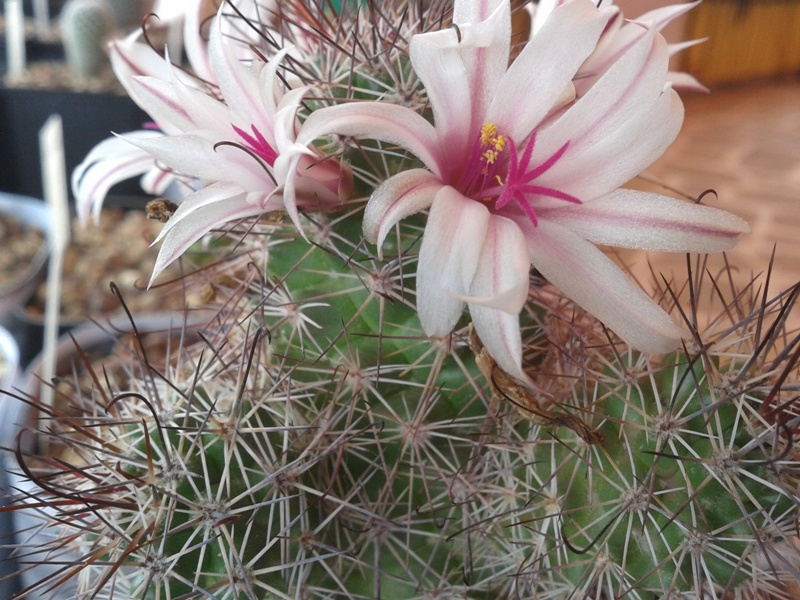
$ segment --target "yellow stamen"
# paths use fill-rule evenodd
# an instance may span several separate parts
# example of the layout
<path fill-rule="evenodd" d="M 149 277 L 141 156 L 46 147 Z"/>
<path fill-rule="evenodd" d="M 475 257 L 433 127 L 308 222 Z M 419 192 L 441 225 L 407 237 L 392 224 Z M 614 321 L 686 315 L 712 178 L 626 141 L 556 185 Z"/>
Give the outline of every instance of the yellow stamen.
<path fill-rule="evenodd" d="M 486 146 L 490 145 L 490 141 L 496 134 L 496 126 L 492 124 L 483 124 L 481 131 L 481 142 L 482 146 Z"/>
<path fill-rule="evenodd" d="M 484 124 L 481 129 L 481 145 L 485 150 L 482 155 L 482 160 L 484 160 L 489 164 L 493 164 L 496 160 L 499 154 L 505 147 L 507 140 L 503 135 L 498 135 L 496 126 L 493 124 Z"/>

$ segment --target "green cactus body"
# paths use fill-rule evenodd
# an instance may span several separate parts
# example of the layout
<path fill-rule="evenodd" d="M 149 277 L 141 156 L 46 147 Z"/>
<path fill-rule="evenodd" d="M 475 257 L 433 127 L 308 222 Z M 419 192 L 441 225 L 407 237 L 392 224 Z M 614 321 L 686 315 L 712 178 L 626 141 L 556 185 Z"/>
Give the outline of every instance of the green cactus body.
<path fill-rule="evenodd" d="M 97 75 L 108 62 L 105 50 L 105 43 L 114 28 L 114 16 L 106 0 L 70 0 L 65 4 L 60 17 L 60 27 L 68 66 L 75 76 L 84 79 Z"/>
<path fill-rule="evenodd" d="M 792 597 L 783 589 L 798 561 L 793 531 L 797 521 L 796 483 L 784 475 L 797 469 L 789 414 L 758 416 L 788 358 L 759 358 L 754 351 L 754 312 L 706 350 L 649 361 L 619 344 L 610 347 L 597 324 L 546 287 L 536 284 L 526 318 L 527 365 L 553 401 L 605 435 L 603 443 L 590 446 L 569 429 L 531 424 L 506 398 L 493 398 L 475 366 L 463 330 L 448 341 L 427 340 L 421 335 L 413 307 L 413 268 L 416 227 L 403 225 L 397 244 L 402 250 L 380 262 L 358 245 L 355 227 L 318 221 L 308 229 L 311 246 L 289 227 L 268 224 L 249 230 L 259 244 L 240 256 L 217 293 L 224 325 L 206 329 L 204 342 L 172 348 L 172 368 L 148 367 L 140 355 L 126 369 L 128 378 L 82 396 L 88 419 L 60 418 L 62 438 L 82 459 L 56 479 L 64 494 L 86 510 L 81 519 L 83 556 L 103 555 L 101 561 L 85 564 L 84 591 L 124 589 L 133 597 L 295 598 L 611 598 Z"/>

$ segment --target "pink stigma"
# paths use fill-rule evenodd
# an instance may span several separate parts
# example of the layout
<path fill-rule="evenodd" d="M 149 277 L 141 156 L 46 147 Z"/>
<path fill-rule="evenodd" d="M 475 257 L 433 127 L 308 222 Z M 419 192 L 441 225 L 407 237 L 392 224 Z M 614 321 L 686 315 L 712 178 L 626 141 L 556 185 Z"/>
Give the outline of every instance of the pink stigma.
<path fill-rule="evenodd" d="M 582 204 L 579 199 L 571 195 L 550 187 L 535 185 L 532 182 L 552 168 L 562 158 L 570 143 L 566 143 L 548 159 L 534 168 L 528 169 L 535 144 L 535 132 L 529 139 L 521 158 L 518 158 L 516 147 L 512 139 L 508 140 L 511 152 L 507 177 L 503 183 L 503 190 L 495 204 L 495 209 L 502 209 L 513 200 L 536 227 L 539 223 L 528 198 L 540 196 L 548 197 L 576 204 Z"/>
<path fill-rule="evenodd" d="M 249 134 L 235 125 L 231 124 L 234 130 L 245 143 L 247 149 L 251 151 L 265 162 L 271 167 L 273 166 L 277 157 L 277 153 L 270 145 L 258 129 L 253 124 L 251 127 L 253 135 Z"/>

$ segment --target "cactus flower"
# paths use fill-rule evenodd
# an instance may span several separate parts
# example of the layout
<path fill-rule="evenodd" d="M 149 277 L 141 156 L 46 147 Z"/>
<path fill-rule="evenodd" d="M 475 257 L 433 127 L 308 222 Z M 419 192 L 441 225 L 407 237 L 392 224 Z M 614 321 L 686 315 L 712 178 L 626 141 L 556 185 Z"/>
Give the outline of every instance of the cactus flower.
<path fill-rule="evenodd" d="M 595 48 L 609 18 L 588 0 L 571 0 L 555 7 L 537 32 L 510 63 L 510 6 L 507 0 L 455 1 L 453 28 L 416 35 L 409 45 L 412 65 L 426 88 L 434 125 L 409 108 L 382 102 L 349 103 L 312 112 L 297 137 L 295 156 L 285 152 L 275 170 L 287 178 L 287 195 L 295 162 L 314 139 L 329 134 L 365 137 L 399 144 L 417 156 L 425 167 L 408 170 L 389 178 L 372 194 L 364 215 L 365 238 L 381 246 L 399 219 L 429 208 L 429 214 L 420 248 L 417 278 L 417 308 L 424 331 L 431 336 L 446 336 L 456 325 L 466 303 L 480 339 L 499 365 L 508 372 L 522 378 L 519 315 L 528 295 L 530 264 L 577 303 L 596 316 L 630 345 L 650 354 L 673 350 L 686 334 L 594 244 L 662 251 L 715 252 L 730 249 L 748 228 L 744 221 L 723 211 L 649 193 L 618 189 L 658 158 L 676 137 L 684 118 L 681 100 L 667 81 L 668 45 L 655 28 L 642 23 L 643 33 L 611 63 L 589 89 L 576 97 L 573 79 Z"/>
<path fill-rule="evenodd" d="M 197 190 L 187 196 L 162 230 L 156 242 L 163 241 L 153 272 L 151 283 L 162 270 L 205 234 L 224 223 L 284 209 L 284 200 L 272 172 L 275 160 L 281 150 L 281 140 L 292 141 L 293 123 L 288 123 L 286 132 L 275 132 L 275 115 L 282 109 L 284 96 L 279 90 L 278 66 L 288 49 L 276 53 L 268 63 L 258 62 L 246 67 L 229 47 L 216 19 L 208 45 L 208 64 L 215 78 L 205 89 L 170 64 L 168 57 L 157 66 L 148 67 L 140 53 L 147 51 L 138 45 L 118 44 L 112 50 L 114 68 L 133 100 L 151 116 L 164 135 L 129 135 L 122 138 L 153 158 L 158 164 L 199 183 Z M 304 167 L 289 211 L 296 217 L 298 210 L 323 211 L 337 209 L 350 184 L 350 174 L 334 160 L 321 161 L 322 156 L 304 157 Z M 285 96 L 287 101 L 297 94 L 289 91 Z M 125 55 L 126 49 L 133 49 L 135 53 Z M 147 164 L 139 164 L 143 172 Z"/>

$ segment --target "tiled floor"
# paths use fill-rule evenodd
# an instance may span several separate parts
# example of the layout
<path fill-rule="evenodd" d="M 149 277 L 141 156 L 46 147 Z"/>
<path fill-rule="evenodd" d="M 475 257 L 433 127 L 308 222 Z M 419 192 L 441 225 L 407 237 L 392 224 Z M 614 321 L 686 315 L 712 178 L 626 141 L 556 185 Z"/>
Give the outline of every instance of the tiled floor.
<path fill-rule="evenodd" d="M 753 274 L 765 270 L 775 245 L 776 257 L 770 290 L 784 290 L 800 280 L 800 80 L 763 83 L 717 90 L 709 94 L 683 94 L 686 114 L 683 130 L 676 141 L 662 158 L 647 171 L 648 175 L 693 197 L 710 188 L 717 190 L 718 198 L 706 197 L 704 203 L 728 210 L 744 218 L 751 224 L 752 232 L 728 256 L 730 261 L 740 267 L 738 278 L 747 282 Z M 651 253 L 646 256 L 658 271 L 679 274 L 685 272 L 685 255 Z M 630 252 L 622 255 L 626 262 L 636 259 L 634 272 L 648 279 L 646 261 Z M 664 192 L 652 183 L 638 181 L 636 187 Z"/>

